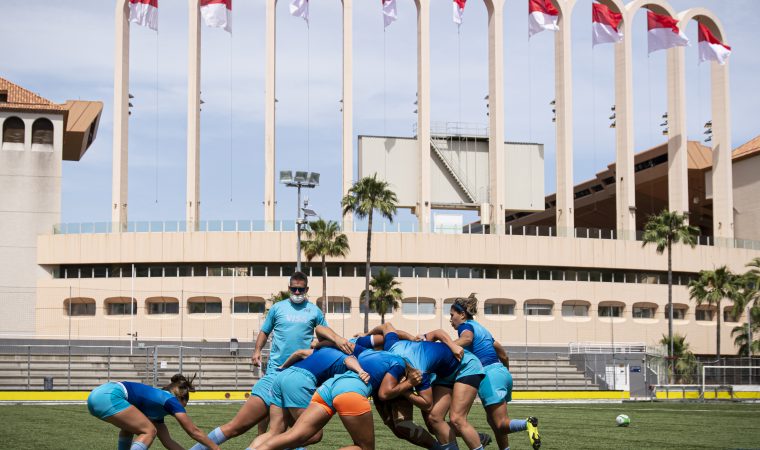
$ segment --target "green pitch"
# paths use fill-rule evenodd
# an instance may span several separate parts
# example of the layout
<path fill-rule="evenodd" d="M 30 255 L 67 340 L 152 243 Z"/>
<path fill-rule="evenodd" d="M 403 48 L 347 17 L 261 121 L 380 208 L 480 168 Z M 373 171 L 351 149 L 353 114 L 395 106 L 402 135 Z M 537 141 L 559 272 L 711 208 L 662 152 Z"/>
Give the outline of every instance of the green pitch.
<path fill-rule="evenodd" d="M 755 448 L 760 447 L 760 404 L 728 404 L 626 403 L 622 404 L 564 404 L 538 405 L 518 404 L 509 407 L 510 416 L 518 418 L 534 415 L 539 417 L 544 449 L 598 449 Z M 112 449 L 116 447 L 117 431 L 115 427 L 91 417 L 84 405 L 42 406 L 22 406 L 2 405 L 0 409 L 0 448 L 17 449 Z M 191 416 L 205 432 L 233 417 L 240 405 L 192 406 L 188 409 Z M 315 450 L 333 450 L 350 442 L 337 416 L 327 425 L 322 443 L 309 448 Z M 412 446 L 395 438 L 376 417 L 375 424 L 378 450 L 412 448 Z M 489 431 L 482 408 L 475 404 L 471 413 L 471 420 L 480 431 Z M 191 446 L 191 441 L 171 418 L 166 419 L 173 436 L 181 445 Z M 518 450 L 530 448 L 526 434 L 522 432 L 510 436 L 511 449 Z M 230 449 L 243 449 L 249 444 L 254 434 L 250 433 L 221 446 Z M 615 426 L 615 417 L 622 413 L 630 415 L 632 425 L 626 429 Z M 157 439 L 152 448 L 163 448 Z M 495 444 L 491 444 L 487 449 L 496 450 Z M 466 448 L 460 441 L 460 448 Z"/>

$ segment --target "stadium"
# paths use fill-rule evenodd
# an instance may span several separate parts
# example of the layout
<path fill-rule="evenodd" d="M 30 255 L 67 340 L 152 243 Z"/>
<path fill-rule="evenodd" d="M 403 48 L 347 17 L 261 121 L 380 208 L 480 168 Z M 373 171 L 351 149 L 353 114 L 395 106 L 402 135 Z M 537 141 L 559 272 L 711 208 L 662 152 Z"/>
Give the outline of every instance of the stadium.
<path fill-rule="evenodd" d="M 430 1 L 416 1 L 416 118 L 413 135 L 376 135 L 355 127 L 352 0 L 342 1 L 341 171 L 322 174 L 277 164 L 276 79 L 276 3 L 265 6 L 263 123 L 262 196 L 263 214 L 252 220 L 206 220 L 201 205 L 201 29 L 211 24 L 200 0 L 190 1 L 187 50 L 186 187 L 182 220 L 128 221 L 130 184 L 130 28 L 135 28 L 134 4 L 151 5 L 150 1 L 116 0 L 114 30 L 113 131 L 111 191 L 110 221 L 62 223 L 63 162 L 89 158 L 110 98 L 55 102 L 24 87 L 24 80 L 0 79 L 1 168 L 0 233 L 0 402 L 85 401 L 89 391 L 106 382 L 123 379 L 161 387 L 175 372 L 200 374 L 192 400 L 234 403 L 197 407 L 204 433 L 233 415 L 265 372 L 251 365 L 251 354 L 272 310 L 298 268 L 309 277 L 309 301 L 321 309 L 330 328 L 345 338 L 365 332 L 365 311 L 371 329 L 386 322 L 415 336 L 439 328 L 456 337 L 448 322 L 456 298 L 477 297 L 477 319 L 509 353 L 517 401 L 587 401 L 723 399 L 756 401 L 760 396 L 752 348 L 743 356 L 735 343 L 735 327 L 752 329 L 750 308 L 737 312 L 732 302 L 697 304 L 689 288 L 705 271 L 724 266 L 740 275 L 760 254 L 760 136 L 737 145 L 733 141 L 728 55 L 710 56 L 710 112 L 706 140 L 690 140 L 687 123 L 685 46 L 666 43 L 667 112 L 661 142 L 648 148 L 634 145 L 634 111 L 632 25 L 634 15 L 650 13 L 667 17 L 683 29 L 693 21 L 723 49 L 731 35 L 714 13 L 695 4 L 680 12 L 663 0 L 600 0 L 599 4 L 622 17 L 614 43 L 614 160 L 599 161 L 592 178 L 577 183 L 574 170 L 573 32 L 564 17 L 572 17 L 575 0 L 537 1 L 546 8 L 535 32 L 554 33 L 554 168 L 547 170 L 544 143 L 511 141 L 506 132 L 504 4 L 485 0 L 488 23 L 487 125 L 432 121 Z M 510 409 L 510 417 L 526 417 L 539 410 L 542 422 L 562 422 L 542 436 L 554 447 L 606 447 L 614 429 L 605 431 L 606 445 L 578 434 L 581 414 L 612 423 L 614 416 L 627 410 L 634 420 L 620 446 L 639 445 L 666 420 L 685 441 L 655 440 L 652 447 L 726 446 L 726 440 L 697 441 L 687 436 L 694 427 L 711 424 L 710 410 L 749 418 L 756 406 L 711 405 L 709 411 L 683 404 L 649 413 L 644 405 L 596 405 L 594 412 L 570 405 L 551 406 L 519 403 Z M 344 255 L 310 259 L 301 247 L 316 213 L 300 197 L 327 177 L 340 180 L 341 192 L 328 201 L 338 204 L 362 178 L 384 180 L 397 197 L 396 208 L 414 216 L 414 222 L 376 218 L 372 224 L 350 212 L 336 219 L 348 245 Z M 681 213 L 696 230 L 694 246 L 676 243 L 664 254 L 643 241 L 648 220 L 665 210 Z M 696 361 L 678 381 L 668 375 L 668 258 L 672 258 L 673 332 L 686 338 Z M 364 310 L 365 274 L 375 278 L 389 273 L 402 289 L 396 308 Z M 298 188 L 297 219 L 276 217 L 277 186 Z M 339 448 L 350 439 L 337 420 L 327 426 L 320 448 Z M 113 430 L 98 424 L 107 436 L 91 436 L 79 446 L 97 448 L 113 447 Z M 399 448 L 395 436 L 375 420 L 377 448 Z M 754 431 L 730 441 L 731 446 L 750 446 L 760 438 Z M 481 408 L 474 407 L 472 422 L 478 430 L 490 430 Z M 35 415 L 35 407 L 18 406 L 18 419 Z M 545 178 L 553 175 L 555 192 L 545 192 Z M 368 227 L 371 232 L 371 265 L 367 263 Z M 15 449 L 26 444 L 9 430 Z M 0 405 L 0 417 L 9 418 L 8 406 Z M 529 448 L 522 437 L 511 448 Z M 72 404 L 56 411 L 78 411 Z M 686 412 L 695 422 L 678 420 Z M 54 448 L 40 440 L 37 448 Z"/>

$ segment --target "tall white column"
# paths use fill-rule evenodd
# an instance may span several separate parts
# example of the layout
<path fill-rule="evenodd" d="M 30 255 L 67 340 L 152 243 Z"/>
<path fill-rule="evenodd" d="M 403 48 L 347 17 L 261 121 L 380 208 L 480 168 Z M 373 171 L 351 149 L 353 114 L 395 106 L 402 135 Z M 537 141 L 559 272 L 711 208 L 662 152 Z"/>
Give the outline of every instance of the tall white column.
<path fill-rule="evenodd" d="M 343 0 L 343 73 L 342 110 L 342 147 L 343 163 L 342 170 L 342 196 L 346 195 L 353 184 L 353 76 L 352 53 L 352 41 L 353 31 L 352 22 L 353 0 Z M 352 214 L 350 212 L 344 216 L 344 230 L 351 231 L 353 226 Z"/>
<path fill-rule="evenodd" d="M 616 165 L 615 177 L 616 201 L 616 228 L 619 239 L 631 240 L 635 239 L 636 222 L 635 197 L 634 148 L 633 119 L 632 51 L 632 41 L 631 18 L 625 17 L 622 23 L 624 36 L 623 41 L 615 44 L 615 77 Z"/>
<path fill-rule="evenodd" d="M 492 5 L 485 2 L 488 10 L 488 56 L 489 66 L 488 70 L 489 88 L 489 174 L 491 216 L 490 223 L 492 234 L 505 234 L 505 183 L 504 126 L 504 85 L 503 12 L 503 0 L 494 0 Z"/>
<path fill-rule="evenodd" d="M 729 78 L 729 62 L 722 66 L 712 61 L 711 66 L 713 160 L 712 168 L 713 182 L 713 233 L 717 242 L 723 241 L 723 245 L 732 245 L 734 236 L 734 220 L 732 166 L 732 151 Z"/>
<path fill-rule="evenodd" d="M 201 44 L 200 39 L 200 17 L 199 0 L 189 0 L 188 45 L 188 114 L 187 137 L 187 186 L 186 190 L 187 204 L 187 211 L 186 218 L 188 231 L 197 231 L 200 218 L 200 85 Z"/>
<path fill-rule="evenodd" d="M 573 236 L 574 221 L 573 144 L 572 72 L 571 37 L 571 14 L 576 0 L 567 0 L 560 3 L 559 31 L 555 32 L 555 78 L 556 120 L 556 215 L 558 236 Z"/>
<path fill-rule="evenodd" d="M 686 132 L 685 68 L 685 47 L 676 47 L 667 50 L 668 126 L 667 140 L 668 144 L 668 207 L 670 211 L 675 211 L 682 214 L 689 214 L 688 167 L 688 154 Z"/>
<path fill-rule="evenodd" d="M 431 102 L 430 85 L 430 0 L 415 0 L 417 8 L 417 127 L 419 173 L 418 197 L 415 211 L 418 219 L 420 232 L 430 232 L 431 208 L 431 163 L 430 106 Z"/>
<path fill-rule="evenodd" d="M 265 87 L 264 98 L 265 102 L 264 135 L 264 208 L 265 229 L 269 231 L 274 230 L 275 210 L 275 96 L 276 52 L 276 0 L 266 0 L 265 19 Z"/>
<path fill-rule="evenodd" d="M 127 0 L 116 0 L 115 19 L 114 85 L 113 130 L 112 189 L 112 228 L 114 232 L 126 231 L 127 220 L 128 182 L 128 152 L 129 84 L 129 50 L 130 38 L 129 13 Z"/>

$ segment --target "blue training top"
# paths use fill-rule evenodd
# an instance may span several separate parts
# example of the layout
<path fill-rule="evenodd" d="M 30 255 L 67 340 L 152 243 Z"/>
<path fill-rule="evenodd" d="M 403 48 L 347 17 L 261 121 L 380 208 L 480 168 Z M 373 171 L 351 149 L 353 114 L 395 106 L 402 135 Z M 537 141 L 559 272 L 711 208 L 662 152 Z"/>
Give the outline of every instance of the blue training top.
<path fill-rule="evenodd" d="M 417 391 L 422 391 L 431 387 L 431 375 L 441 378 L 445 378 L 456 371 L 460 364 L 453 353 L 445 344 L 438 342 L 416 342 L 404 340 L 400 340 L 396 333 L 392 332 L 385 335 L 384 349 L 400 356 L 416 369 L 422 371 L 422 382 L 416 387 Z"/>
<path fill-rule="evenodd" d="M 366 350 L 361 353 L 358 360 L 363 370 L 367 372 L 370 376 L 370 384 L 372 388 L 372 395 L 377 395 L 383 380 L 386 374 L 391 374 L 398 382 L 404 376 L 406 367 L 405 361 L 400 357 L 391 353 L 384 351 Z"/>
<path fill-rule="evenodd" d="M 500 362 L 494 347 L 494 339 L 489 331 L 477 322 L 473 320 L 468 320 L 458 326 L 457 331 L 460 338 L 464 331 L 470 331 L 473 336 L 472 343 L 464 348 L 474 354 L 480 361 L 483 367 Z"/>
<path fill-rule="evenodd" d="M 324 347 L 315 350 L 310 356 L 294 364 L 293 367 L 297 367 L 309 371 L 315 376 L 317 385 L 320 385 L 333 376 L 344 373 L 348 370 L 344 362 L 349 355 L 348 355 L 337 349 L 332 347 Z M 359 355 L 364 349 L 364 348 L 356 344 L 353 356 Z"/>
<path fill-rule="evenodd" d="M 315 328 L 320 325 L 327 327 L 327 323 L 321 310 L 315 305 L 307 301 L 297 304 L 287 299 L 274 304 L 267 314 L 266 319 L 260 330 L 272 338 L 270 355 L 267 366 L 267 371 L 275 369 L 285 363 L 288 357 L 296 351 L 309 348 Z"/>
<path fill-rule="evenodd" d="M 124 381 L 120 383 L 127 389 L 127 401 L 134 406 L 153 422 L 163 423 L 164 418 L 167 414 L 186 413 L 185 409 L 177 398 L 170 392 L 155 388 L 144 384 Z"/>

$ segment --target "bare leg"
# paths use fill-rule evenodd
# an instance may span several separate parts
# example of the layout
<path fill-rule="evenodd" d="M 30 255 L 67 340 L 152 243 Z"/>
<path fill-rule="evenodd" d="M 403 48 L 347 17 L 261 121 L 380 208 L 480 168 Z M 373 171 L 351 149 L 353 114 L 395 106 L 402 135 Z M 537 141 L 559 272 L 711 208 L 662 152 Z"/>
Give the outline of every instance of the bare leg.
<path fill-rule="evenodd" d="M 258 423 L 257 432 L 260 435 L 266 433 L 268 429 L 269 423 L 269 418 L 267 415 L 267 417 L 263 419 Z"/>
<path fill-rule="evenodd" d="M 375 401 L 375 405 L 385 425 L 398 437 L 420 447 L 426 448 L 430 448 L 436 444 L 435 438 L 423 428 L 413 423 L 413 405 L 408 400 L 399 397 L 389 402 L 383 402 Z"/>
<path fill-rule="evenodd" d="M 243 434 L 255 425 L 260 422 L 268 416 L 268 408 L 261 398 L 251 395 L 240 409 L 232 420 L 220 427 L 223 434 L 229 439 Z"/>
<path fill-rule="evenodd" d="M 133 406 L 129 406 L 128 408 L 116 414 L 105 419 L 108 422 L 120 428 L 120 436 L 131 434 L 136 436 L 135 440 L 143 443 L 146 447 L 150 447 L 156 436 L 157 430 L 153 424 L 143 413 Z"/>
<path fill-rule="evenodd" d="M 508 437 L 510 420 L 508 416 L 506 401 L 501 403 L 492 405 L 485 407 L 488 423 L 494 433 L 499 449 L 503 449 L 509 447 Z"/>
<path fill-rule="evenodd" d="M 287 410 L 290 414 L 291 419 L 290 424 L 291 427 L 298 421 L 301 416 L 305 413 L 306 409 L 304 408 L 289 408 Z M 304 447 L 315 444 L 321 441 L 323 436 L 323 430 L 320 428 L 317 432 L 304 442 L 300 444 L 303 448 Z"/>
<path fill-rule="evenodd" d="M 353 441 L 353 446 L 344 447 L 342 450 L 374 450 L 375 443 L 373 417 L 371 412 L 356 416 L 340 416 L 340 418 Z"/>
<path fill-rule="evenodd" d="M 450 412 L 450 419 L 453 426 L 456 430 L 457 434 L 461 435 L 463 439 L 470 449 L 475 449 L 481 446 L 478 433 L 467 420 L 468 415 L 473 402 L 477 394 L 477 388 L 463 383 L 455 383 L 452 396 L 452 402 Z"/>
<path fill-rule="evenodd" d="M 433 407 L 428 413 L 424 415 L 428 428 L 433 432 L 440 443 L 444 444 L 452 442 L 457 438 L 454 430 L 445 419 L 451 405 L 452 399 L 452 389 L 445 386 L 437 385 L 433 387 Z"/>
<path fill-rule="evenodd" d="M 254 448 L 254 450 L 277 450 L 296 447 L 311 437 L 325 426 L 331 417 L 319 404 L 310 404 L 310 405 L 292 427 L 284 433 L 278 435 Z"/>
<path fill-rule="evenodd" d="M 269 430 L 266 432 L 258 435 L 249 446 L 251 448 L 257 448 L 262 443 L 274 436 L 285 432 L 286 428 L 286 424 L 285 413 L 283 409 L 275 405 L 271 405 L 269 411 Z"/>

